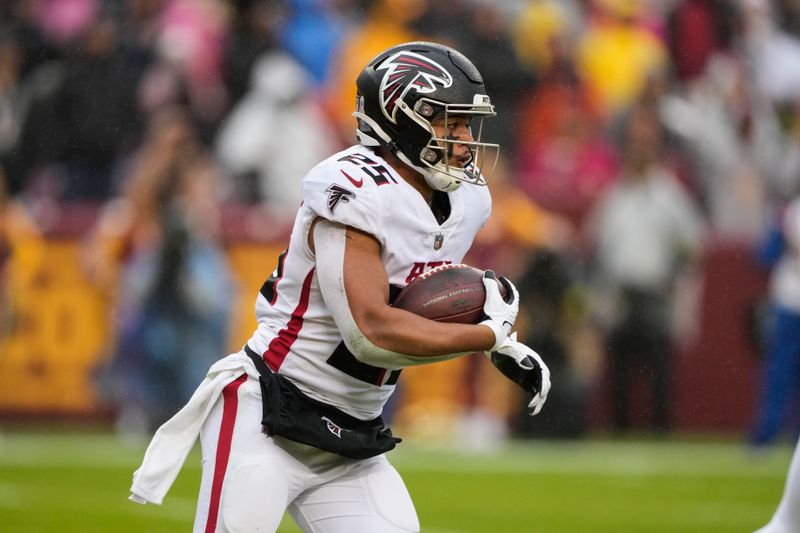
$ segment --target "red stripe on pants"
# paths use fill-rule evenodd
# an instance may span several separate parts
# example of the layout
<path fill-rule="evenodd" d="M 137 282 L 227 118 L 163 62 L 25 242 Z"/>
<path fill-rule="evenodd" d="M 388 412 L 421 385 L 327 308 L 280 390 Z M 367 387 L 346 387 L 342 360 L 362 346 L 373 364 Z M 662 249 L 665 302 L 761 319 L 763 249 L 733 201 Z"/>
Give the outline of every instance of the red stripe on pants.
<path fill-rule="evenodd" d="M 205 531 L 207 533 L 213 533 L 216 528 L 222 488 L 230 453 L 232 438 L 238 406 L 238 389 L 248 376 L 244 374 L 227 385 L 223 390 L 223 412 L 217 447 L 209 510 Z"/>

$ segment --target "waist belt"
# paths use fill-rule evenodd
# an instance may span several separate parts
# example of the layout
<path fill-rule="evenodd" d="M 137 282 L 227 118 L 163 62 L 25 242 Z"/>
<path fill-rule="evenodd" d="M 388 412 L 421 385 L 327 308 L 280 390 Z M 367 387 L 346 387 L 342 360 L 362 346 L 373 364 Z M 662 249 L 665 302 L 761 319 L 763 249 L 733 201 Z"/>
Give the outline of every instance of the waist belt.
<path fill-rule="evenodd" d="M 244 351 L 254 363 L 260 375 L 259 379 L 262 396 L 262 426 L 267 435 L 276 435 L 352 459 L 363 459 L 384 453 L 394 448 L 402 440 L 394 437 L 380 416 L 366 421 L 354 417 L 332 406 L 308 396 L 286 377 L 272 371 L 261 357 L 246 344 Z"/>

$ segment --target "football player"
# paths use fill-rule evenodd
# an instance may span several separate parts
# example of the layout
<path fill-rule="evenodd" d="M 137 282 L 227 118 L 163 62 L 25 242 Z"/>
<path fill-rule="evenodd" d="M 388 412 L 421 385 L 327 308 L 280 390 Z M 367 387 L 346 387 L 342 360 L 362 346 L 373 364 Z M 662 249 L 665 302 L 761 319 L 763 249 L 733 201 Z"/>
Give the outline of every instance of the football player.
<path fill-rule="evenodd" d="M 421 529 L 405 484 L 383 454 L 399 441 L 384 424 L 380 414 L 404 367 L 437 361 L 484 350 L 499 370 L 533 396 L 529 406 L 532 415 L 542 408 L 550 387 L 549 371 L 540 357 L 510 334 L 518 309 L 518 293 L 509 281 L 486 271 L 485 320 L 478 325 L 438 323 L 390 306 L 393 295 L 414 279 L 437 266 L 460 263 L 491 212 L 491 199 L 486 184 L 496 162 L 498 145 L 481 141 L 481 123 L 495 113 L 478 69 L 458 51 L 438 44 L 419 42 L 395 46 L 372 59 L 357 78 L 357 144 L 320 163 L 303 178 L 303 202 L 297 214 L 287 250 L 280 256 L 277 268 L 262 287 L 255 303 L 258 327 L 241 352 L 230 355 L 214 365 L 188 404 L 157 431 L 134 478 L 131 500 L 160 503 L 199 433 L 201 441 L 203 471 L 194 531 L 275 531 L 287 509 L 304 532 L 374 533 L 413 532 Z M 499 282 L 507 287 L 507 298 L 501 297 Z"/>

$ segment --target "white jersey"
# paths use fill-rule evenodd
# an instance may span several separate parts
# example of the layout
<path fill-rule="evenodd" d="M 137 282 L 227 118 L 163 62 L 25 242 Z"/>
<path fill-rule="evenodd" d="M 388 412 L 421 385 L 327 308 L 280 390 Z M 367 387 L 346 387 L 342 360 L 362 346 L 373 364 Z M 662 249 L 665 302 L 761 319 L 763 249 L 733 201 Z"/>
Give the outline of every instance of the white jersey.
<path fill-rule="evenodd" d="M 308 232 L 313 221 L 320 217 L 361 230 L 375 237 L 381 245 L 382 261 L 392 288 L 401 288 L 426 271 L 443 264 L 462 262 L 478 231 L 486 222 L 491 212 L 491 199 L 487 187 L 465 184 L 449 195 L 451 210 L 448 219 L 439 224 L 424 198 L 383 159 L 368 148 L 357 145 L 336 154 L 313 168 L 303 179 L 303 202 L 296 217 L 288 248 L 280 257 L 277 269 L 262 287 L 255 304 L 258 327 L 248 342 L 250 348 L 263 356 L 271 369 L 287 377 L 309 396 L 334 406 L 360 419 L 371 419 L 380 415 L 383 405 L 392 393 L 400 371 L 391 371 L 359 362 L 346 348 L 332 316 L 323 300 L 315 270 L 315 258 L 308 246 Z"/>

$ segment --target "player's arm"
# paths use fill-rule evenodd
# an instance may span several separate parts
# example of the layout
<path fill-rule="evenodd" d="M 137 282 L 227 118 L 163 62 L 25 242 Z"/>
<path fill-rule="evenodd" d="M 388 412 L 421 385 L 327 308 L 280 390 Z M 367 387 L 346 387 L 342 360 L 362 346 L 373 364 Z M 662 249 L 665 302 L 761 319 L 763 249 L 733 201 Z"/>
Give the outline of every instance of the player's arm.
<path fill-rule="evenodd" d="M 378 346 L 391 351 L 421 356 L 436 356 L 455 353 L 480 351 L 495 344 L 494 334 L 489 328 L 473 325 L 440 323 L 388 305 L 389 293 L 388 278 L 381 260 L 380 245 L 372 236 L 352 228 L 347 228 L 343 275 L 345 288 L 351 312 L 359 328 L 365 336 Z"/>
<path fill-rule="evenodd" d="M 389 291 L 388 277 L 381 260 L 381 247 L 378 241 L 367 233 L 318 218 L 312 228 L 313 243 L 317 264 L 317 273 L 323 296 L 341 332 L 345 343 L 353 354 L 362 361 L 386 367 L 390 365 L 404 366 L 426 362 L 455 354 L 489 350 L 503 342 L 508 331 L 497 331 L 497 326 L 439 323 L 388 305 Z M 506 316 L 512 324 L 516 316 Z"/>

